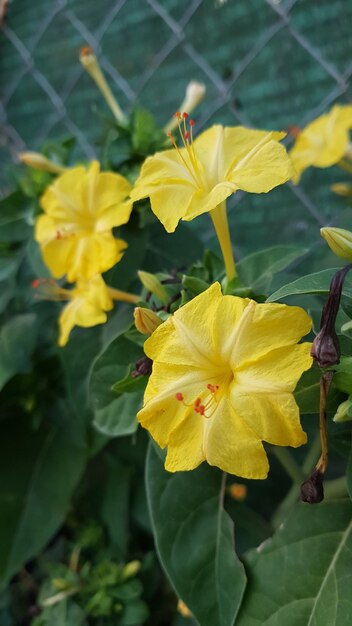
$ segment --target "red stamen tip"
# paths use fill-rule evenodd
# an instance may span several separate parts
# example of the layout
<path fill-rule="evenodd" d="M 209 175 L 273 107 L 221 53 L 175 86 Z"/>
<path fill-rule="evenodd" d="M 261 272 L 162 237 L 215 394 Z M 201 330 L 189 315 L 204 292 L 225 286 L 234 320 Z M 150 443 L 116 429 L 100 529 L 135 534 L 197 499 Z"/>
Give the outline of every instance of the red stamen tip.
<path fill-rule="evenodd" d="M 212 393 L 216 393 L 218 391 L 219 387 L 219 385 L 213 385 L 209 383 L 208 385 L 207 383 L 207 389 Z"/>
<path fill-rule="evenodd" d="M 187 130 L 184 134 L 184 138 L 186 142 L 187 141 L 189 140 L 189 133 Z"/>
<path fill-rule="evenodd" d="M 179 392 L 178 391 L 175 395 L 176 399 L 177 400 L 182 402 L 183 400 L 183 394 Z"/>
<path fill-rule="evenodd" d="M 33 289 L 37 289 L 39 286 L 41 281 L 39 280 L 41 279 L 34 279 L 31 284 L 31 286 Z"/>
<path fill-rule="evenodd" d="M 189 120 L 189 124 L 192 128 L 195 124 L 195 121 L 192 119 Z"/>
<path fill-rule="evenodd" d="M 200 404 L 199 406 L 195 406 L 195 412 L 203 416 L 205 415 L 205 406 Z"/>
<path fill-rule="evenodd" d="M 182 112 L 184 113 L 182 115 L 183 119 L 187 119 L 189 116 L 190 115 L 186 112 Z"/>
<path fill-rule="evenodd" d="M 171 131 L 169 131 L 166 133 L 167 134 L 165 135 L 171 139 L 173 139 L 173 135 Z"/>
<path fill-rule="evenodd" d="M 194 407 L 196 408 L 200 406 L 201 402 L 201 398 L 198 397 L 195 401 L 194 403 Z"/>
<path fill-rule="evenodd" d="M 178 111 L 176 112 L 175 112 L 174 116 L 178 119 L 182 118 L 181 117 L 181 113 Z"/>

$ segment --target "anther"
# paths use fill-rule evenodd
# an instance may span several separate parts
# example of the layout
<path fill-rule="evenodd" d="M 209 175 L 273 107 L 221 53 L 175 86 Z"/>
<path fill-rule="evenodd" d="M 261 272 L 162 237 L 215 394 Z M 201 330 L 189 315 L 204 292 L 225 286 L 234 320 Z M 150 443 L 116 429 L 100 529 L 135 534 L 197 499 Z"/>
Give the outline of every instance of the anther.
<path fill-rule="evenodd" d="M 62 239 L 62 234 L 59 229 L 58 231 L 57 229 L 56 234 L 56 239 L 58 240 Z"/>
<path fill-rule="evenodd" d="M 187 112 L 183 112 L 182 116 L 184 118 L 182 119 L 187 119 L 189 116 Z"/>
<path fill-rule="evenodd" d="M 192 128 L 195 124 L 195 121 L 192 119 L 189 120 L 189 124 Z"/>
<path fill-rule="evenodd" d="M 33 289 L 37 289 L 39 286 L 41 282 L 40 279 L 34 279 L 31 284 L 31 286 Z"/>
<path fill-rule="evenodd" d="M 186 142 L 187 141 L 189 140 L 189 136 L 190 136 L 188 131 L 187 130 L 184 134 L 184 138 Z"/>
<path fill-rule="evenodd" d="M 180 119 L 181 118 L 181 114 L 178 110 L 174 115 L 176 119 Z"/>
<path fill-rule="evenodd" d="M 184 398 L 182 393 L 178 392 L 175 394 L 176 400 L 177 400 L 182 402 Z"/>

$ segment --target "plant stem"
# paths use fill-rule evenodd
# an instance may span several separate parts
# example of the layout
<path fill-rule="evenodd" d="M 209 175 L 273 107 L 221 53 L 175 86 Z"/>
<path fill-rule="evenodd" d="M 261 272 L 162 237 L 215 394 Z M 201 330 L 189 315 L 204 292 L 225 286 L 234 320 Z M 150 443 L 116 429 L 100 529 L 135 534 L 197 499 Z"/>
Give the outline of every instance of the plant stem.
<path fill-rule="evenodd" d="M 224 261 L 227 278 L 230 281 L 237 276 L 233 254 L 230 234 L 227 217 L 226 202 L 224 201 L 211 211 L 210 214 L 220 246 Z"/>
<path fill-rule="evenodd" d="M 108 290 L 109 294 L 113 300 L 115 300 L 123 302 L 134 303 L 134 304 L 140 301 L 141 300 L 140 296 L 119 290 L 108 286 Z"/>

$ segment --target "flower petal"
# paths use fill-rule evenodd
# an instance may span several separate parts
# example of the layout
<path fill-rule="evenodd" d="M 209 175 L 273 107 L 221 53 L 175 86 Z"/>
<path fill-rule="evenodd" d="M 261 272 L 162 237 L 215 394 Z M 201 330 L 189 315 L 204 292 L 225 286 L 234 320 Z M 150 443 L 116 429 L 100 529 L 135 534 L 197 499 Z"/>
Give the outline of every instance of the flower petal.
<path fill-rule="evenodd" d="M 192 470 L 199 466 L 205 459 L 203 447 L 203 440 L 204 418 L 193 412 L 190 412 L 182 424 L 172 432 L 169 440 L 166 460 L 165 465 L 165 469 L 171 472 Z"/>
<path fill-rule="evenodd" d="M 258 438 L 272 444 L 284 446 L 290 446 L 297 447 L 306 443 L 307 438 L 301 426 L 300 421 L 299 410 L 292 393 L 281 393 L 277 391 L 270 393 L 250 390 L 246 391 L 234 384 L 231 390 L 231 399 L 232 405 L 241 418 L 255 433 Z"/>
<path fill-rule="evenodd" d="M 270 303 L 257 304 L 252 301 L 250 306 L 246 308 L 238 326 L 238 331 L 233 346 L 231 358 L 231 363 L 234 368 L 241 366 L 245 363 L 252 362 L 275 349 L 295 344 L 311 330 L 312 322 L 309 316 L 302 308 L 275 303 L 273 308 Z"/>
<path fill-rule="evenodd" d="M 147 428 L 153 437 L 162 448 L 168 445 L 170 436 L 174 429 L 187 420 L 189 414 L 194 412 L 192 404 L 208 381 L 209 377 L 201 374 L 196 368 L 192 369 L 182 366 L 153 363 L 153 371 L 146 389 L 144 399 L 144 406 L 139 412 L 137 417 L 143 427 Z M 185 404 L 176 399 L 176 393 L 182 393 L 185 399 Z M 185 425 L 185 438 L 187 435 L 187 429 Z"/>
<path fill-rule="evenodd" d="M 219 301 L 222 297 L 220 283 L 214 283 L 211 287 L 182 307 L 171 317 L 157 328 L 144 345 L 145 352 L 152 360 L 165 363 L 172 363 L 188 365 L 194 365 L 201 368 L 217 367 L 217 363 L 213 356 L 213 349 L 212 332 Z"/>
<path fill-rule="evenodd" d="M 224 471 L 246 478 L 257 479 L 263 479 L 267 477 L 269 467 L 267 457 L 259 437 L 238 415 L 226 398 L 223 398 L 216 410 L 214 416 L 205 421 L 204 450 L 207 462 L 218 467 Z"/>
<path fill-rule="evenodd" d="M 248 362 L 236 369 L 235 378 L 236 384 L 249 393 L 258 391 L 275 393 L 284 391 L 292 393 L 304 371 L 308 370 L 311 367 L 313 360 L 310 354 L 312 343 L 304 343 L 292 346 L 287 346 L 273 350 L 260 357 L 254 361 Z"/>

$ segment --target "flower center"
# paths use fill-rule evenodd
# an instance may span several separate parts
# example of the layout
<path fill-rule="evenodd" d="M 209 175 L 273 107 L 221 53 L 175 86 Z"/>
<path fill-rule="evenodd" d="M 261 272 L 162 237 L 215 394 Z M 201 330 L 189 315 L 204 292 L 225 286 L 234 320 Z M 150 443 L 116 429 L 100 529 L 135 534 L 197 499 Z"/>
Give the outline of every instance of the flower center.
<path fill-rule="evenodd" d="M 195 412 L 196 413 L 208 419 L 212 417 L 218 405 L 219 401 L 219 394 L 218 394 L 220 387 L 219 385 L 215 385 L 208 383 L 205 389 L 200 396 L 196 398 L 193 402 L 189 403 L 185 402 L 183 394 L 179 392 L 175 394 L 176 400 L 180 402 L 187 407 L 192 407 Z"/>
<path fill-rule="evenodd" d="M 170 139 L 184 165 L 191 176 L 196 186 L 202 190 L 204 187 L 204 182 L 202 178 L 202 167 L 196 155 L 193 139 L 193 128 L 195 123 L 193 119 L 188 120 L 189 115 L 185 112 L 176 112 L 175 116 L 177 120 L 180 137 L 184 148 L 179 148 L 171 131 L 166 134 Z"/>

